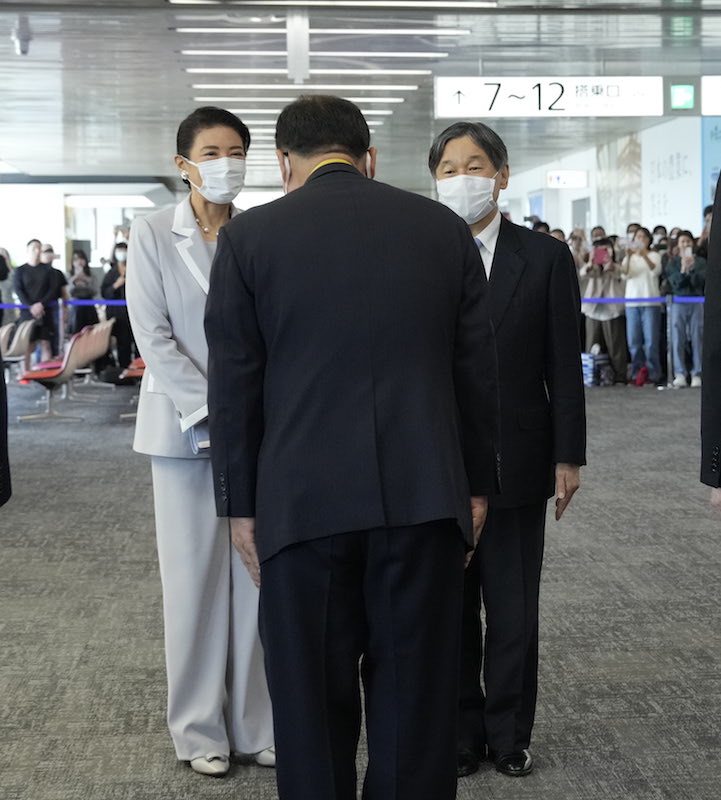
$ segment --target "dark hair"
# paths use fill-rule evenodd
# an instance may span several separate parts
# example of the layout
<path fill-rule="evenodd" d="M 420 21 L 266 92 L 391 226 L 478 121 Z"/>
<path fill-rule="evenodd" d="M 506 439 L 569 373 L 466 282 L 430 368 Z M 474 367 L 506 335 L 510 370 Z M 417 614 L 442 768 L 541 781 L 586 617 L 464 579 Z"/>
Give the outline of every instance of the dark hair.
<path fill-rule="evenodd" d="M 696 241 L 696 240 L 694 236 L 690 231 L 686 230 L 681 230 L 677 235 L 676 239 L 680 238 L 681 236 L 685 236 L 691 239 L 695 247 Z"/>
<path fill-rule="evenodd" d="M 89 265 L 89 261 L 87 256 L 84 250 L 80 249 L 73 250 L 69 266 L 68 267 L 68 273 L 73 273 L 73 266 L 72 261 L 77 257 L 81 258 L 86 262 L 83 268 L 83 272 L 88 276 L 92 275 Z"/>
<path fill-rule="evenodd" d="M 614 247 L 612 240 L 608 237 L 602 237 L 591 242 L 594 247 L 609 247 L 613 249 Z M 601 227 L 600 225 L 595 227 Z"/>
<path fill-rule="evenodd" d="M 654 235 L 658 232 L 663 231 L 666 235 L 668 232 L 666 226 L 662 225 L 657 225 L 653 230 Z"/>
<path fill-rule="evenodd" d="M 26 248 L 30 246 L 31 244 L 36 243 L 42 247 L 42 243 L 39 239 L 35 238 L 31 238 L 28 242 L 27 241 Z"/>
<path fill-rule="evenodd" d="M 305 158 L 330 151 L 345 153 L 355 159 L 359 159 L 367 152 L 370 145 L 370 134 L 367 123 L 358 106 L 347 100 L 331 95 L 302 95 L 285 107 L 278 118 L 276 126 L 276 147 L 283 152 L 294 152 Z"/>
<path fill-rule="evenodd" d="M 204 106 L 196 109 L 181 122 L 178 129 L 176 139 L 176 152 L 183 157 L 187 157 L 194 143 L 198 133 L 203 130 L 221 126 L 230 128 L 237 132 L 243 142 L 246 154 L 250 146 L 251 137 L 247 126 L 236 116 L 227 110 L 212 106 Z"/>
<path fill-rule="evenodd" d="M 497 133 L 483 123 L 474 123 L 462 121 L 455 123 L 447 128 L 436 137 L 430 149 L 428 163 L 430 171 L 434 175 L 441 160 L 446 147 L 451 140 L 468 136 L 485 152 L 496 169 L 500 170 L 508 164 L 508 154 L 506 146 Z"/>
<path fill-rule="evenodd" d="M 713 213 L 714 206 L 712 205 L 707 205 L 704 209 L 703 215 L 704 217 L 709 214 Z"/>
<path fill-rule="evenodd" d="M 566 236 L 563 230 L 559 228 L 557 228 L 550 231 L 551 234 L 558 233 L 560 233 L 563 239 L 565 240 Z"/>
<path fill-rule="evenodd" d="M 640 225 L 634 233 L 634 237 L 640 232 L 646 237 L 648 242 L 648 246 L 651 246 L 653 243 L 653 237 L 648 228 L 641 226 Z"/>
<path fill-rule="evenodd" d="M 539 220 L 532 225 L 532 230 L 537 231 L 550 232 L 549 224 L 543 221 Z"/>
<path fill-rule="evenodd" d="M 639 223 L 632 222 L 627 225 L 626 230 L 628 232 L 630 228 L 634 227 L 638 229 L 642 227 Z"/>
<path fill-rule="evenodd" d="M 605 234 L 605 230 L 604 226 L 600 225 L 596 225 L 591 229 L 591 233 L 593 233 L 593 231 L 600 230 L 604 231 L 604 235 Z"/>

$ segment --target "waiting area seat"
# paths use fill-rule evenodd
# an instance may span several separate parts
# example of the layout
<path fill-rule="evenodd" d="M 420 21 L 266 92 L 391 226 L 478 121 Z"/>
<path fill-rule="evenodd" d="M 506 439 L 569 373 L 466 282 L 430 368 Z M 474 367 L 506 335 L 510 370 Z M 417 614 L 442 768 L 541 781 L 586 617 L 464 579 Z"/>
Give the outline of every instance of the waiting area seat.
<path fill-rule="evenodd" d="M 49 419 L 58 419 L 68 421 L 82 421 L 83 417 L 78 417 L 59 414 L 53 407 L 53 402 L 56 391 L 71 381 L 78 370 L 83 369 L 94 360 L 108 352 L 114 318 L 85 328 L 72 337 L 61 365 L 56 363 L 43 365 L 24 374 L 21 379 L 39 383 L 46 388 L 46 409 L 42 413 L 19 416 L 18 421 Z"/>
<path fill-rule="evenodd" d="M 35 320 L 25 320 L 18 324 L 14 323 L 3 326 L 0 330 L 0 344 L 3 361 L 7 370 L 9 370 L 11 365 L 21 363 L 25 358 L 27 353 L 30 348 L 32 333 L 35 326 Z"/>

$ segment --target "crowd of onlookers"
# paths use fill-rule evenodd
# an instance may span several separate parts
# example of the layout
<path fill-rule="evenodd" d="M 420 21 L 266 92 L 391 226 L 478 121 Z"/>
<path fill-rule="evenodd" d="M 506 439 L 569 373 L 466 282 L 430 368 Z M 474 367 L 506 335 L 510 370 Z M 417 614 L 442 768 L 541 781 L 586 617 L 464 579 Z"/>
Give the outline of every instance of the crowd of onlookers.
<path fill-rule="evenodd" d="M 602 226 L 592 227 L 589 238 L 583 229 L 575 227 L 567 238 L 561 229 L 551 229 L 545 222 L 535 221 L 532 227 L 567 243 L 576 266 L 582 300 L 583 321 L 581 337 L 585 352 L 607 355 L 608 367 L 596 377 L 603 384 L 660 385 L 670 380 L 674 387 L 701 387 L 701 358 L 703 342 L 703 299 L 712 205 L 704 210 L 703 230 L 697 238 L 688 230 L 657 225 L 652 231 L 638 223 L 628 224 L 625 236 L 608 235 Z M 669 306 L 666 301 L 669 296 L 674 300 Z M 669 354 L 672 372 L 668 373 Z"/>
<path fill-rule="evenodd" d="M 605 355 L 608 363 L 596 378 L 603 384 L 661 384 L 670 380 L 675 387 L 700 387 L 703 334 L 703 303 L 695 299 L 704 296 L 705 272 L 712 206 L 705 208 L 703 230 L 697 238 L 691 231 L 657 225 L 652 231 L 636 222 L 628 225 L 624 236 L 608 235 L 601 225 L 592 228 L 588 237 L 582 228 L 574 228 L 568 237 L 563 231 L 537 219 L 532 227 L 567 243 L 576 266 L 582 300 L 581 341 L 585 352 Z M 125 300 L 126 241 L 117 242 L 109 259 L 102 259 L 104 272 L 98 281 L 83 250 L 74 250 L 66 273 L 51 266 L 56 257 L 53 247 L 34 238 L 27 243 L 26 261 L 13 269 L 8 252 L 0 247 L 0 302 L 26 305 L 24 309 L 0 311 L 0 323 L 34 318 L 33 343 L 27 357 L 27 368 L 34 352 L 42 362 L 61 355 L 60 329 L 66 338 L 99 320 L 98 312 L 116 320 L 113 331 L 115 350 L 99 368 L 114 362 L 120 370 L 130 365 L 135 348 L 125 304 L 104 306 L 102 301 Z M 97 300 L 97 304 L 66 304 L 62 315 L 58 311 L 58 300 Z M 669 349 L 673 366 L 670 376 L 667 369 Z M 673 303 L 668 307 L 664 298 L 673 295 Z"/>
<path fill-rule="evenodd" d="M 96 364 L 97 371 L 113 366 L 120 370 L 132 363 L 134 344 L 126 306 L 122 303 L 107 305 L 107 301 L 125 301 L 126 241 L 116 241 L 110 259 L 105 259 L 101 270 L 92 270 L 86 253 L 81 249 L 73 250 L 67 273 L 52 266 L 56 256 L 53 246 L 32 238 L 27 244 L 24 264 L 13 267 L 7 250 L 0 248 L 0 303 L 18 305 L 22 308 L 0 309 L 0 325 L 34 320 L 30 347 L 25 358 L 25 368 L 29 369 L 34 356 L 39 363 L 62 358 L 63 352 L 62 342 L 89 325 L 99 322 L 101 316 L 107 319 L 114 318 L 113 335 L 114 350 Z"/>

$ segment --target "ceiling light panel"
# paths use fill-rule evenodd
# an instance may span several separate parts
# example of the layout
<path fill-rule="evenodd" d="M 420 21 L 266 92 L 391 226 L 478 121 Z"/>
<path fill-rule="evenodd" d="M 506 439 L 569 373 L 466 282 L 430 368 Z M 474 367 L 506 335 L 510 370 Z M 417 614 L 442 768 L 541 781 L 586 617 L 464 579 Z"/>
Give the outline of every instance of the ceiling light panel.
<path fill-rule="evenodd" d="M 302 92 L 309 91 L 414 91 L 418 90 L 418 85 L 386 84 L 306 84 L 299 85 L 295 84 L 232 84 L 192 84 L 192 89 L 213 90 L 240 90 L 289 91 L 294 90 Z"/>
<path fill-rule="evenodd" d="M 311 51 L 308 56 L 320 58 L 382 58 L 386 59 L 399 58 L 420 59 L 447 58 L 449 54 L 445 52 L 428 51 L 422 52 L 400 51 Z M 284 50 L 181 50 L 181 55 L 190 56 L 247 57 L 270 57 L 283 58 L 289 54 Z"/>
<path fill-rule="evenodd" d="M 310 75 L 342 75 L 365 76 L 383 75 L 414 76 L 431 76 L 432 70 L 383 69 L 310 69 Z M 279 68 L 186 68 L 185 71 L 190 74 L 254 74 L 287 75 L 287 69 Z"/>
<path fill-rule="evenodd" d="M 448 36 L 453 37 L 470 35 L 470 29 L 432 28 L 310 28 L 310 35 L 320 35 L 381 36 L 385 35 L 394 36 Z M 276 34 L 285 38 L 286 32 L 285 27 L 263 28 L 241 27 L 224 26 L 226 27 L 176 27 L 175 32 L 185 34 Z"/>
<path fill-rule="evenodd" d="M 295 101 L 298 97 L 275 97 L 271 98 L 259 97 L 232 97 L 210 96 L 195 96 L 192 101 L 202 103 L 248 103 L 291 102 Z M 404 102 L 404 98 L 376 98 L 354 97 L 345 97 L 345 99 L 358 104 L 363 103 L 399 104 Z"/>

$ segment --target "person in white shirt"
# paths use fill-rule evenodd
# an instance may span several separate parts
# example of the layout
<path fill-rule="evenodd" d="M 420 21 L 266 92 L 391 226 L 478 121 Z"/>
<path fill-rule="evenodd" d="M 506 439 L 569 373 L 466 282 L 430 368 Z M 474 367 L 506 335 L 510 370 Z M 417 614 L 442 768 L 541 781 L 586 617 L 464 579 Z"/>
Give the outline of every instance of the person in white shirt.
<path fill-rule="evenodd" d="M 621 265 L 621 271 L 626 281 L 625 298 L 630 299 L 639 298 L 639 302 L 627 302 L 626 307 L 627 339 L 632 362 L 632 380 L 640 386 L 647 382 L 657 384 L 661 378 L 660 350 L 661 314 L 660 301 L 652 302 L 649 298 L 659 298 L 661 267 L 661 255 L 650 249 L 654 238 L 647 228 L 639 227 L 636 231 Z"/>

